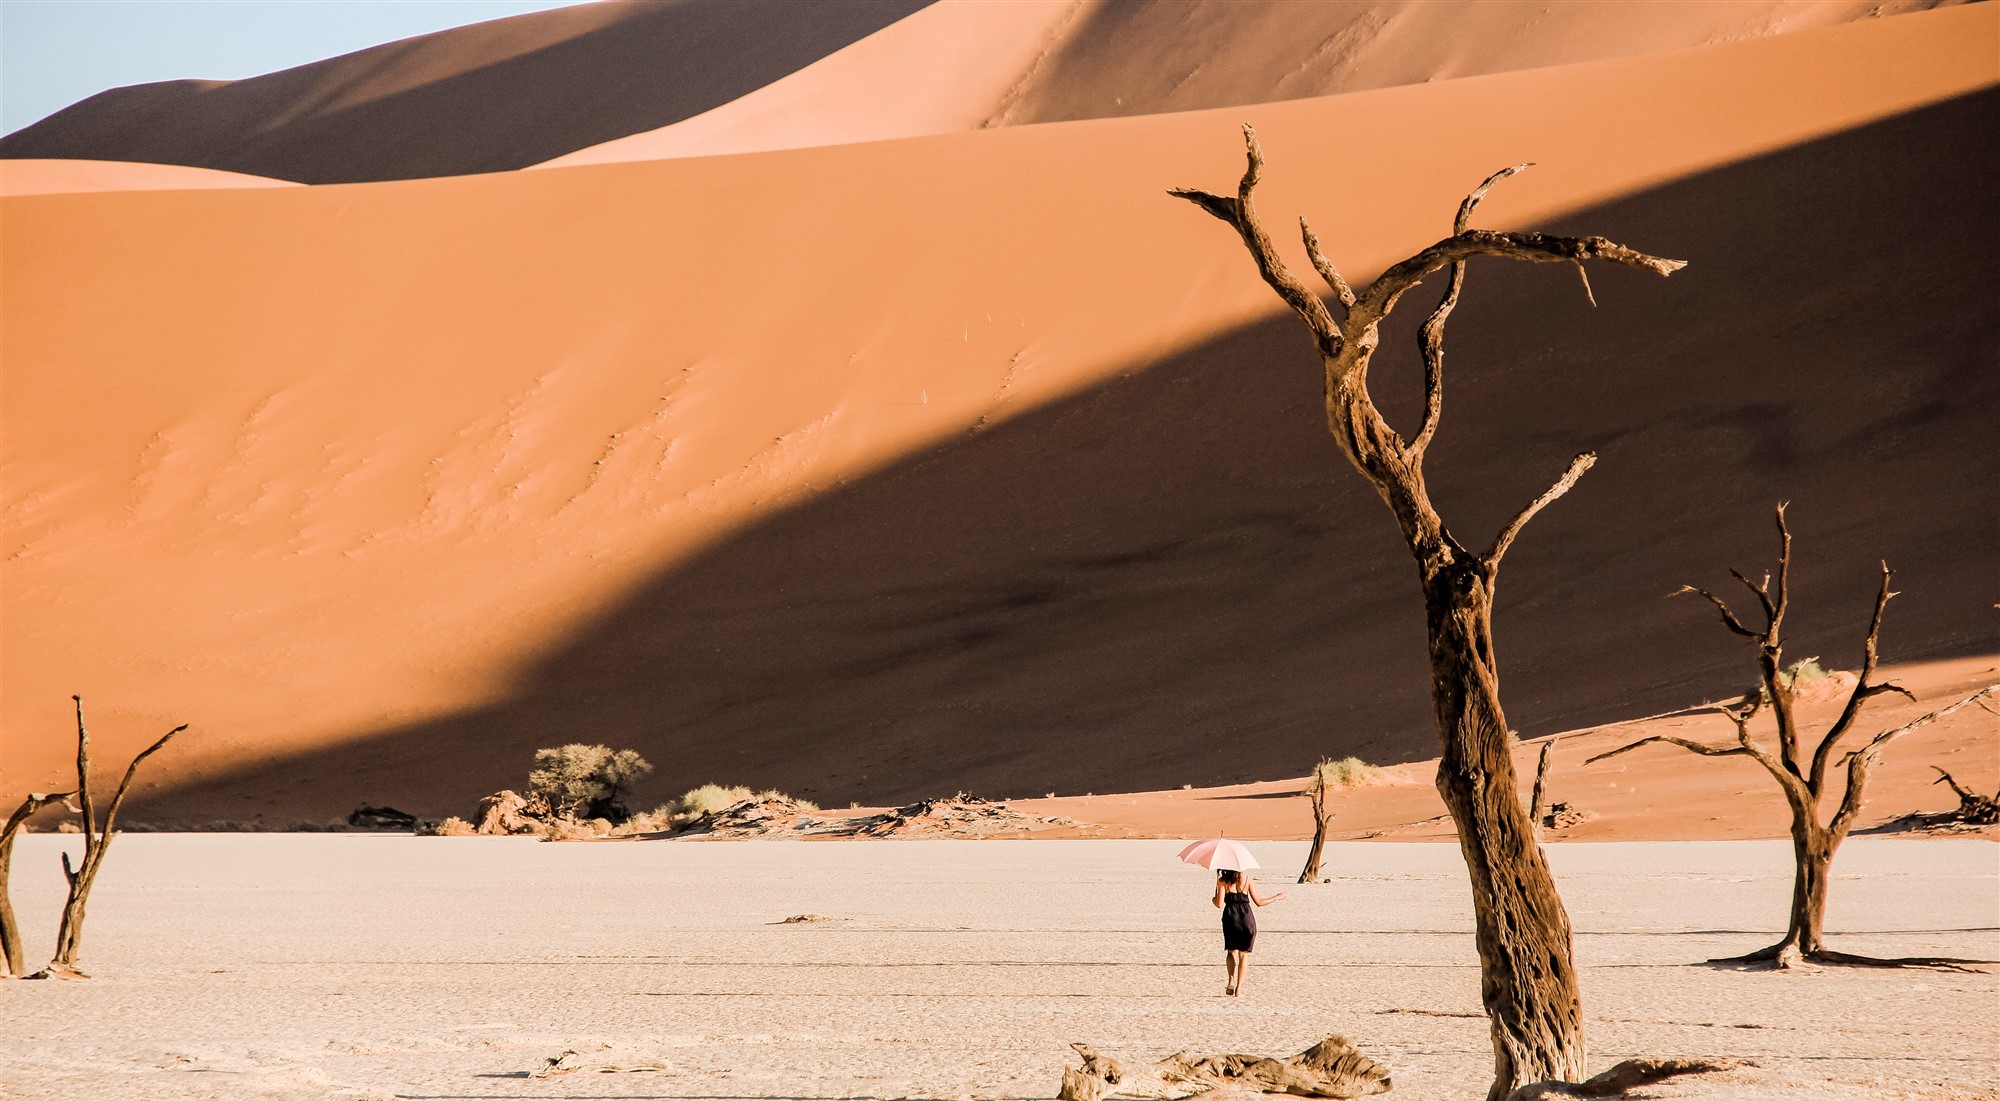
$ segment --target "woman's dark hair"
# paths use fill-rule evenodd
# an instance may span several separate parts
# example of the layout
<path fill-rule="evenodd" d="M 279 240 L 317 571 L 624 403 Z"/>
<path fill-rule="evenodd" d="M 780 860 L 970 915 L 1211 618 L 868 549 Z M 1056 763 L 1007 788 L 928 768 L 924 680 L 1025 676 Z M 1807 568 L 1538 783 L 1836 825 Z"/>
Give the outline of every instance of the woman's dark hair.
<path fill-rule="evenodd" d="M 1238 885 L 1241 879 L 1241 875 L 1238 871 L 1231 869 L 1223 869 L 1218 872 L 1220 881 L 1225 885 L 1232 886 Z"/>

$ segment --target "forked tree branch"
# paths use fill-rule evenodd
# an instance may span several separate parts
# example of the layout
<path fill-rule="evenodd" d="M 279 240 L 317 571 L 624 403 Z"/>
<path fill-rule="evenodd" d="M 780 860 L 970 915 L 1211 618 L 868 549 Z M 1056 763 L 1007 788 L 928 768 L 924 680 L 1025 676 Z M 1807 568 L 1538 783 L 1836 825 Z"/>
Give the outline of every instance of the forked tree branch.
<path fill-rule="evenodd" d="M 1197 189 L 1173 189 L 1168 193 L 1188 200 L 1236 228 L 1268 285 L 1309 325 L 1324 356 L 1337 355 L 1342 343 L 1341 331 L 1323 302 L 1286 266 L 1256 213 L 1252 196 L 1263 169 L 1263 156 L 1253 128 L 1247 123 L 1243 126 L 1247 164 L 1234 200 Z"/>
<path fill-rule="evenodd" d="M 1497 534 L 1492 545 L 1482 557 L 1490 574 L 1497 569 L 1504 554 L 1529 520 L 1545 507 L 1566 493 L 1595 462 L 1597 457 L 1594 452 L 1585 452 L 1574 457 L 1565 472 L 1551 487 L 1522 510 Z"/>
<path fill-rule="evenodd" d="M 1588 758 L 1583 764 L 1588 765 L 1635 750 L 1648 744 L 1659 743 L 1672 744 L 1704 756 L 1751 755 L 1754 751 L 1749 745 L 1725 746 L 1712 746 L 1669 735 L 1654 735 Z"/>
<path fill-rule="evenodd" d="M 1775 523 L 1780 536 L 1780 553 L 1768 627 L 1760 644 L 1760 665 L 1764 682 L 1771 699 L 1782 759 L 1788 771 L 1802 779 L 1807 774 L 1800 766 L 1799 737 L 1793 706 L 1793 683 L 1781 681 L 1782 625 L 1789 601 L 1789 576 L 1792 540 L 1785 514 L 1788 504 L 1781 501 L 1775 508 Z"/>
<path fill-rule="evenodd" d="M 1686 266 L 1686 261 L 1658 258 L 1626 247 L 1601 236 L 1573 238 L 1530 232 L 1503 232 L 1466 229 L 1389 268 L 1361 295 L 1356 308 L 1360 315 L 1377 321 L 1388 314 L 1401 296 L 1436 271 L 1474 256 L 1491 256 L 1537 263 L 1603 261 L 1668 275 Z"/>
<path fill-rule="evenodd" d="M 1689 585 L 1684 585 L 1669 595 L 1675 596 L 1692 594 L 1700 596 L 1710 601 L 1717 609 L 1725 626 L 1734 633 L 1754 640 L 1761 639 L 1761 635 L 1751 630 L 1741 622 L 1727 603 L 1718 596 L 1708 590 Z"/>
<path fill-rule="evenodd" d="M 172 729 L 132 759 L 108 807 L 101 833 L 107 837 L 113 832 L 115 820 L 133 782 L 140 764 L 146 759 L 161 749 L 174 737 L 188 729 L 188 724 L 182 724 Z"/>
<path fill-rule="evenodd" d="M 1768 571 L 1764 574 L 1761 582 L 1752 582 L 1746 575 L 1733 568 L 1728 571 L 1758 600 L 1764 611 L 1767 630 L 1770 622 L 1776 615 L 1775 605 L 1772 603 L 1769 589 L 1771 577 Z"/>
<path fill-rule="evenodd" d="M 1451 265 L 1449 285 L 1439 304 L 1426 319 L 1419 332 L 1419 342 L 1424 364 L 1424 384 L 1426 406 L 1418 431 L 1409 446 L 1409 454 L 1419 462 L 1437 429 L 1441 416 L 1443 385 L 1444 333 L 1446 323 L 1458 302 L 1464 282 L 1465 264 L 1461 262 Z M 1453 224 L 1454 235 L 1468 230 L 1471 216 L 1490 189 L 1501 181 L 1526 170 L 1532 164 L 1524 163 L 1503 169 L 1490 175 L 1462 200 Z M 1354 301 L 1346 299 L 1351 310 Z"/>
<path fill-rule="evenodd" d="M 1302 238 L 1309 260 L 1343 306 L 1351 310 L 1356 302 L 1356 294 L 1321 248 L 1319 241 L 1303 215 L 1299 220 Z"/>
<path fill-rule="evenodd" d="M 1246 168 L 1234 198 L 1194 188 L 1172 188 L 1168 194 L 1187 200 L 1236 229 L 1269 286 L 1308 323 L 1324 358 L 1331 361 L 1353 347 L 1356 336 L 1380 324 L 1402 295 L 1435 272 L 1479 255 L 1537 262 L 1568 262 L 1581 266 L 1585 261 L 1601 260 L 1667 275 L 1687 265 L 1685 261 L 1653 257 L 1598 236 L 1572 238 L 1536 233 L 1504 233 L 1466 229 L 1464 224 L 1488 188 L 1525 167 L 1518 166 L 1496 173 L 1462 201 L 1454 235 L 1391 267 L 1358 295 L 1319 248 L 1317 238 L 1302 221 L 1302 236 L 1313 264 L 1348 311 L 1347 318 L 1337 323 L 1325 304 L 1285 265 L 1256 213 L 1251 196 L 1262 175 L 1263 155 L 1252 126 L 1245 125 Z M 1343 366 L 1348 372 L 1364 369 L 1373 344 Z M 1427 401 L 1433 387 L 1427 382 Z"/>
<path fill-rule="evenodd" d="M 1818 791 L 1823 781 L 1827 765 L 1838 744 L 1846 735 L 1857 718 L 1863 703 L 1874 696 L 1897 691 L 1914 701 L 1915 696 L 1896 685 L 1871 685 L 1870 680 L 1878 665 L 1878 642 L 1887 603 L 1897 594 L 1890 590 L 1892 573 L 1886 562 L 1881 562 L 1880 584 L 1864 646 L 1863 664 L 1854 687 L 1841 713 L 1815 750 L 1811 764 L 1810 781 L 1814 791 Z"/>
<path fill-rule="evenodd" d="M 1835 836 L 1844 836 L 1860 813 L 1865 797 L 1863 792 L 1871 769 L 1887 746 L 1896 739 L 1923 727 L 1946 718 L 1965 708 L 1976 705 L 1983 706 L 1987 697 L 2000 698 L 2000 682 L 1987 686 L 1959 701 L 1921 716 L 1890 730 L 1877 734 L 1865 746 L 1848 754 L 1842 761 L 1848 771 L 1848 784 L 1840 806 L 1830 826 Z"/>

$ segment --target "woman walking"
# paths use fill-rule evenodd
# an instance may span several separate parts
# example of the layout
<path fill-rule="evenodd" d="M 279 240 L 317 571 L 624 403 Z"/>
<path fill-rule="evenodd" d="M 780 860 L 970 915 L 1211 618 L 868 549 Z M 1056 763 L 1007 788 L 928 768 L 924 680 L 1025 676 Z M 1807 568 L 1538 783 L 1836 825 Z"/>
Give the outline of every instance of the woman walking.
<path fill-rule="evenodd" d="M 1212 903 L 1223 911 L 1222 915 L 1227 979 L 1226 996 L 1239 996 L 1248 960 L 1254 949 L 1257 926 L 1252 906 L 1261 907 L 1286 898 L 1285 892 L 1280 892 L 1268 898 L 1261 897 L 1246 873 L 1231 869 L 1219 870 Z"/>

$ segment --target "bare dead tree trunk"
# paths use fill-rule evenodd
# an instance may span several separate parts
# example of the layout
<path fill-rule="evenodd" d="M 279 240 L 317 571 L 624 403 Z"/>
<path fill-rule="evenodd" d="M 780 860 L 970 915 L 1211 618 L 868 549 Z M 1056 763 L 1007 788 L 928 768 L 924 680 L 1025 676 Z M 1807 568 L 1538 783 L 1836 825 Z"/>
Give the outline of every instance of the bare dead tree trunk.
<path fill-rule="evenodd" d="M 17 834 L 32 816 L 47 806 L 68 799 L 74 792 L 52 793 L 30 793 L 13 813 L 0 831 L 0 955 L 4 955 L 4 970 L 0 975 L 19 975 L 25 973 L 23 950 L 17 918 L 11 906 L 10 881 L 12 853 Z"/>
<path fill-rule="evenodd" d="M 1297 881 L 1302 884 L 1317 882 L 1320 877 L 1324 849 L 1332 815 L 1327 809 L 1328 802 L 1324 784 L 1309 790 L 1308 795 L 1311 803 L 1314 825 L 1314 833 L 1304 866 Z"/>
<path fill-rule="evenodd" d="M 62 868 L 68 884 L 68 894 L 58 930 L 56 950 L 50 964 L 31 978 L 86 978 L 76 965 L 89 894 L 116 831 L 116 818 L 141 763 L 187 727 L 184 723 L 168 732 L 132 759 L 107 809 L 101 825 L 97 820 L 89 785 L 88 739 L 80 696 L 74 696 L 77 726 L 77 795 L 80 802 L 85 852 L 79 865 L 73 866 L 67 852 L 62 855 Z"/>
<path fill-rule="evenodd" d="M 1529 815 L 1535 840 L 1539 843 L 1547 810 L 1547 783 L 1554 751 L 1561 738 L 1558 734 L 1545 741 L 1540 748 L 1536 774 L 1529 805 Z"/>
<path fill-rule="evenodd" d="M 1782 627 L 1789 605 L 1789 575 L 1792 539 L 1782 503 L 1775 509 L 1780 551 L 1775 581 L 1768 571 L 1758 582 L 1732 569 L 1731 574 L 1752 594 L 1764 616 L 1761 630 L 1748 626 L 1725 601 L 1710 591 L 1685 585 L 1677 594 L 1701 595 L 1715 606 L 1727 630 L 1756 644 L 1760 686 L 1740 703 L 1711 709 L 1732 721 L 1737 737 L 1736 745 L 1712 746 L 1669 735 L 1650 736 L 1592 757 L 1586 765 L 1654 743 L 1668 743 L 1704 756 L 1749 756 L 1773 778 L 1789 805 L 1795 858 L 1795 878 L 1786 934 L 1778 943 L 1744 956 L 1710 962 L 1768 962 L 1785 969 L 1804 961 L 1869 966 L 1953 967 L 1979 961 L 1934 957 L 1879 959 L 1832 951 L 1823 944 L 1823 925 L 1833 858 L 1863 810 L 1871 771 L 1888 745 L 1904 735 L 2000 693 L 2000 684 L 1990 685 L 1968 697 L 1879 734 L 1840 760 L 1846 771 L 1846 790 L 1832 818 L 1821 821 L 1827 774 L 1837 747 L 1852 729 L 1866 700 L 1891 692 L 1916 699 L 1900 686 L 1872 681 L 1878 662 L 1879 636 L 1891 591 L 1892 573 L 1885 562 L 1880 567 L 1880 583 L 1864 643 L 1862 667 L 1840 715 L 1807 756 L 1794 710 L 1796 677 L 1784 669 Z M 1749 723 L 1767 706 L 1772 710 L 1778 745 L 1775 753 L 1752 738 Z"/>
<path fill-rule="evenodd" d="M 1443 408 L 1443 329 L 1463 286 L 1465 261 L 1476 256 L 1576 264 L 1601 260 L 1667 275 L 1686 265 L 1632 250 L 1601 237 L 1570 238 L 1468 229 L 1470 216 L 1491 186 L 1528 166 L 1506 168 L 1481 183 L 1460 204 L 1452 235 L 1386 270 L 1374 283 L 1358 291 L 1345 281 L 1302 219 L 1299 225 L 1305 252 L 1343 312 L 1341 317 L 1291 272 L 1257 216 L 1251 197 L 1264 165 L 1254 130 L 1244 127 L 1248 165 L 1233 198 L 1191 188 L 1172 191 L 1235 229 L 1273 291 L 1306 322 L 1323 362 L 1327 426 L 1338 447 L 1389 507 L 1417 565 L 1426 607 L 1435 715 L 1443 752 L 1437 785 L 1455 821 L 1472 883 L 1484 1002 L 1491 1021 L 1496 1070 L 1489 1098 L 1496 1101 L 1527 1082 L 1580 1080 L 1585 1056 L 1569 922 L 1524 811 L 1509 751 L 1511 737 L 1501 709 L 1490 623 L 1493 590 L 1501 558 L 1530 518 L 1573 486 L 1596 456 L 1579 454 L 1551 488 L 1512 518 L 1484 553 L 1470 551 L 1451 534 L 1429 499 L 1422 465 Z M 1368 394 L 1367 373 L 1384 321 L 1402 295 L 1432 274 L 1450 268 L 1449 287 L 1420 330 L 1426 407 L 1415 435 L 1407 440 L 1388 425 Z"/>

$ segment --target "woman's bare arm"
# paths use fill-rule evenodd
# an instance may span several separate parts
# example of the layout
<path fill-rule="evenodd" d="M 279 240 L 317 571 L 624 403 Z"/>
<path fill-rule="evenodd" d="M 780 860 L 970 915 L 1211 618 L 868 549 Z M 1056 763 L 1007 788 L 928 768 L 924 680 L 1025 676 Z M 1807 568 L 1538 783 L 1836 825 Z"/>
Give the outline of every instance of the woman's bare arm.
<path fill-rule="evenodd" d="M 1246 875 L 1243 879 L 1252 901 L 1261 908 L 1277 901 L 1284 899 L 1287 895 L 1283 892 L 1279 892 L 1267 899 L 1258 895 L 1254 882 Z"/>
<path fill-rule="evenodd" d="M 1225 890 L 1224 885 L 1218 877 L 1212 899 L 1212 904 L 1217 908 L 1222 908 L 1224 905 L 1224 896 Z"/>

